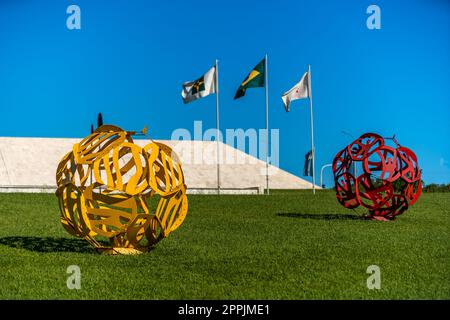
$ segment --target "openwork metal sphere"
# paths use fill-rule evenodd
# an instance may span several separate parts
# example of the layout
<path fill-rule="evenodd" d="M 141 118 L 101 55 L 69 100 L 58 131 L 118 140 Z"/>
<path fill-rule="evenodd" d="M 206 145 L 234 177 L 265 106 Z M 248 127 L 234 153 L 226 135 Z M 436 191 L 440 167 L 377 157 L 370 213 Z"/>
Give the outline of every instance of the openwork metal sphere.
<path fill-rule="evenodd" d="M 401 214 L 418 199 L 421 193 L 421 173 L 416 155 L 409 149 L 400 145 L 394 137 L 395 148 L 384 144 L 385 140 L 379 135 L 372 133 L 366 133 L 337 153 L 334 159 L 332 168 L 334 176 L 337 201 L 347 208 L 355 208 L 360 205 L 368 209 L 370 218 L 380 220 L 390 220 Z M 355 176 L 354 171 L 355 166 L 362 172 L 359 176 Z"/>
<path fill-rule="evenodd" d="M 92 134 L 73 146 L 73 150 L 66 154 L 60 162 L 56 172 L 57 189 L 56 194 L 59 200 L 62 226 L 72 235 L 85 239 L 101 252 L 112 254 L 135 254 L 147 251 L 180 226 L 184 220 L 188 209 L 188 203 L 181 164 L 175 153 L 166 145 L 156 142 L 152 142 L 143 147 L 134 144 L 131 136 L 134 132 L 127 132 L 116 126 L 106 125 L 100 127 Z"/>

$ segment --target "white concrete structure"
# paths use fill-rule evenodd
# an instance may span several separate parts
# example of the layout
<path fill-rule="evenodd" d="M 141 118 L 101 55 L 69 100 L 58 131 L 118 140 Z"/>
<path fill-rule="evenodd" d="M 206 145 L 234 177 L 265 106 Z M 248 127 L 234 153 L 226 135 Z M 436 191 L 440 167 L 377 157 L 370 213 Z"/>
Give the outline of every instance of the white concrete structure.
<path fill-rule="evenodd" d="M 66 153 L 72 150 L 73 145 L 82 139 L 54 138 L 10 138 L 0 137 L 0 192 L 53 192 L 56 188 L 55 171 L 60 160 Z M 216 142 L 194 141 L 171 141 L 161 140 L 161 142 L 171 146 L 181 158 L 187 186 L 190 193 L 216 193 L 217 182 L 216 159 Z M 222 193 L 262 193 L 265 187 L 265 163 L 243 152 L 225 144 L 221 144 L 221 183 Z M 312 184 L 298 177 L 276 167 L 270 165 L 270 189 L 307 189 L 312 188 Z M 135 140 L 136 144 L 143 146 L 150 140 Z"/>

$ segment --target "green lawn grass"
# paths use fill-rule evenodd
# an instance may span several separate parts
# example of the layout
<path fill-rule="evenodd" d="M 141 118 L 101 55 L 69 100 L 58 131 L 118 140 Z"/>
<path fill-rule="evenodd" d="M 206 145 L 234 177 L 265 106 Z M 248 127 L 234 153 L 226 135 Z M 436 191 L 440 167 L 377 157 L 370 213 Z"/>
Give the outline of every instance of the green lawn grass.
<path fill-rule="evenodd" d="M 357 218 L 366 212 L 361 207 L 354 211 L 343 208 L 336 201 L 333 192 L 321 191 L 315 197 L 309 192 L 280 192 L 267 196 L 189 196 L 189 213 L 183 225 L 149 253 L 136 256 L 104 256 L 96 253 L 86 242 L 67 235 L 59 222 L 59 213 L 56 196 L 49 194 L 0 194 L 0 298 L 5 299 L 450 299 L 450 193 L 423 194 L 417 203 L 394 222 L 366 221 Z M 66 285 L 67 275 L 66 270 L 69 265 L 78 265 L 81 269 L 81 290 L 69 290 Z M 368 265 L 378 265 L 381 270 L 381 290 L 369 290 L 366 285 Z"/>

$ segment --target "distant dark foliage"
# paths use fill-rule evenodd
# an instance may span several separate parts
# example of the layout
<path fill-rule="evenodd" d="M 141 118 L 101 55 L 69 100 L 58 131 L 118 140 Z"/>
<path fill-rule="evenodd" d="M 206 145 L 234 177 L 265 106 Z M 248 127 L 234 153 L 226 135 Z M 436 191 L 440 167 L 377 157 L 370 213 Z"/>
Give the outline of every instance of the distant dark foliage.
<path fill-rule="evenodd" d="M 450 184 L 429 184 L 423 187 L 423 192 L 450 192 Z"/>

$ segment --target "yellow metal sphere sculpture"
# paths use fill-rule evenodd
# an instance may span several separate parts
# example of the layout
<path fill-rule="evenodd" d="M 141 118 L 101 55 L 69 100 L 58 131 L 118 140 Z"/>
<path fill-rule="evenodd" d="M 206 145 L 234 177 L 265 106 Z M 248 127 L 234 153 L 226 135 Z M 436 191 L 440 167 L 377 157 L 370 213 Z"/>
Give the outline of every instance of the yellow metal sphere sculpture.
<path fill-rule="evenodd" d="M 181 164 L 176 154 L 166 145 L 156 142 L 152 142 L 143 147 L 134 144 L 131 137 L 135 132 L 127 132 L 116 126 L 105 125 L 100 127 L 92 134 L 73 146 L 73 150 L 64 156 L 60 162 L 56 173 L 57 189 L 56 194 L 59 200 L 62 226 L 72 235 L 85 239 L 101 252 L 111 254 L 136 254 L 147 251 L 181 225 L 187 213 L 188 203 Z M 104 242 L 109 239 L 109 245 Z"/>

